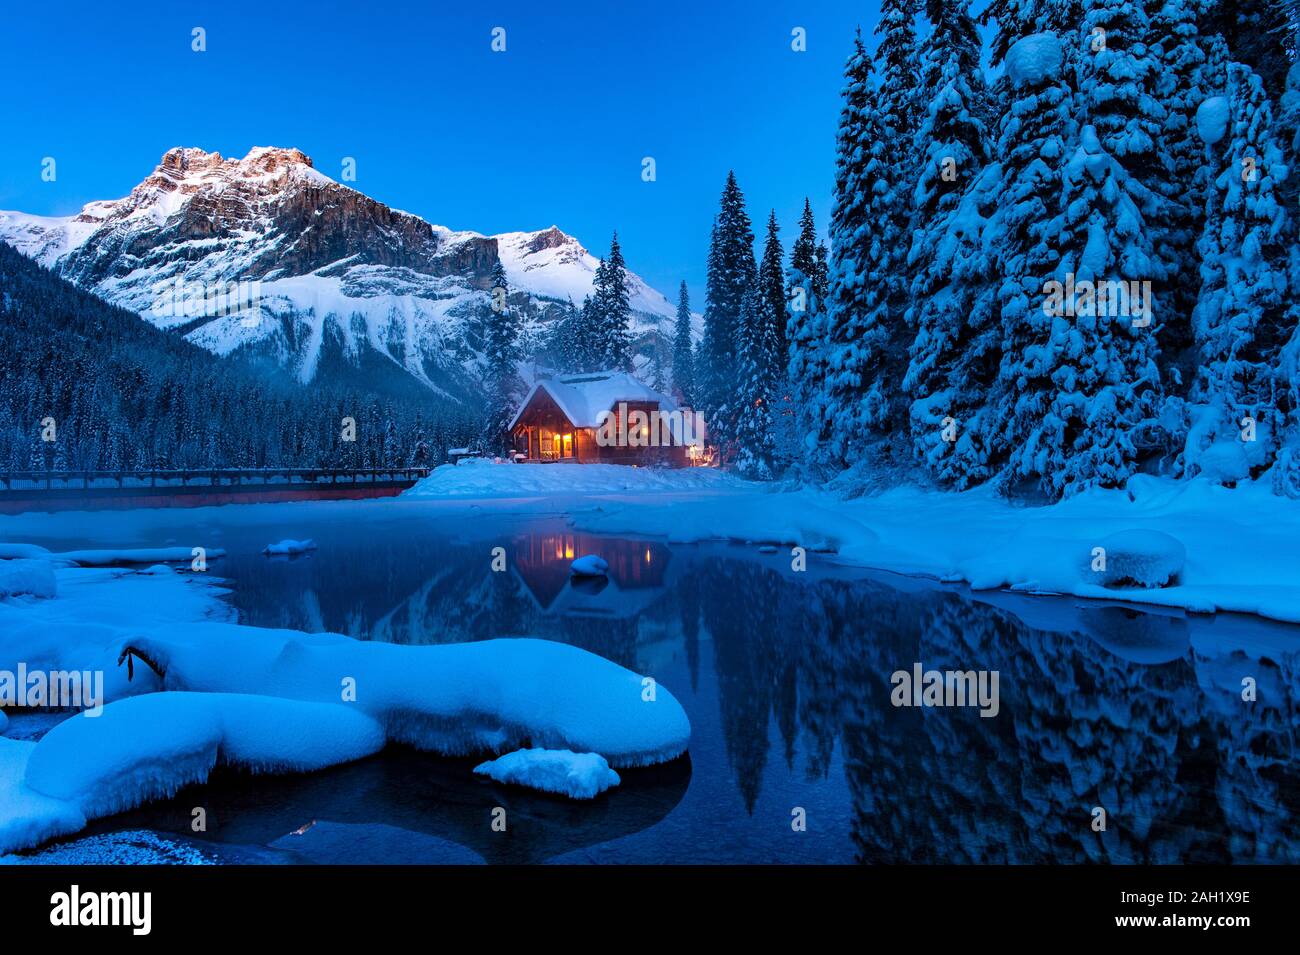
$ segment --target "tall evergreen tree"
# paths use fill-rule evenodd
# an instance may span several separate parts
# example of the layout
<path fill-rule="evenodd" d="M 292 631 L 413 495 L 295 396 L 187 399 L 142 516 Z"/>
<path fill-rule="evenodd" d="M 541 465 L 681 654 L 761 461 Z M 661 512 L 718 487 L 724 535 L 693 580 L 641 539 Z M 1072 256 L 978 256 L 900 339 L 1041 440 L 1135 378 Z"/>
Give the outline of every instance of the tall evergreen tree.
<path fill-rule="evenodd" d="M 1205 150 L 1194 132 L 1196 108 L 1221 87 L 1221 79 L 1215 76 L 1208 38 L 1201 36 L 1196 24 L 1197 0 L 1160 0 L 1151 17 L 1151 41 L 1161 65 L 1153 93 L 1166 110 L 1166 118 L 1158 138 L 1164 160 L 1158 167 L 1160 174 L 1150 186 L 1159 193 L 1163 204 L 1153 224 L 1158 232 L 1154 239 L 1166 273 L 1157 332 L 1167 388 L 1176 395 L 1185 395 L 1194 373 L 1193 337 L 1190 316 L 1199 286 L 1197 241 L 1209 190 Z"/>
<path fill-rule="evenodd" d="M 683 279 L 679 291 L 679 300 L 676 313 L 672 357 L 672 372 L 674 388 L 680 401 L 687 407 L 694 407 L 696 389 L 694 367 L 695 363 L 694 348 L 692 337 L 692 320 L 687 285 Z"/>
<path fill-rule="evenodd" d="M 1062 173 L 1068 143 L 1076 137 L 1074 93 L 1062 43 L 1053 33 L 1026 35 L 1006 46 L 1005 69 L 997 99 L 1006 106 L 1000 121 L 996 153 L 999 158 L 998 207 L 985 232 L 988 253 L 997 279 L 994 319 L 983 334 L 976 334 L 976 353 L 997 362 L 997 372 L 987 385 L 986 406 L 961 427 L 962 437 L 953 449 L 958 483 L 978 483 L 1004 468 L 1012 451 L 1023 443 L 1026 433 L 1045 416 L 1043 381 L 1050 372 L 1043 349 L 1051 334 L 1051 321 L 1043 309 L 1046 283 L 1055 280 L 1060 262 Z"/>
<path fill-rule="evenodd" d="M 769 479 L 772 475 L 772 401 L 777 390 L 775 376 L 778 363 L 778 345 L 776 335 L 776 318 L 769 301 L 758 287 L 752 286 L 746 293 L 742 301 L 738 339 L 738 366 L 735 387 L 736 417 L 735 423 L 736 467 L 743 474 L 754 479 Z"/>
<path fill-rule="evenodd" d="M 617 370 L 631 370 L 630 299 L 625 265 L 616 231 L 612 239 L 609 257 L 601 262 L 596 274 L 593 295 L 593 311 L 597 319 L 598 339 L 595 345 L 595 358 L 602 367 Z"/>
<path fill-rule="evenodd" d="M 788 286 L 788 394 L 791 407 L 778 409 L 778 413 L 789 417 L 789 428 L 778 445 L 784 449 L 796 443 L 795 453 L 802 457 L 813 449 L 808 440 L 815 443 L 822 424 L 818 402 L 824 398 L 820 393 L 825 378 L 827 355 L 825 248 L 818 240 L 810 202 L 806 198 L 798 236 L 792 247 Z"/>
<path fill-rule="evenodd" d="M 926 12 L 935 27 L 922 48 L 923 88 L 933 92 L 916 137 L 915 152 L 926 157 L 912 197 L 918 219 L 907 260 L 912 279 L 906 319 L 913 332 L 908 368 L 901 384 L 909 399 L 913 450 L 943 479 L 965 483 L 965 477 L 948 457 L 971 413 L 984 399 L 980 379 L 969 376 L 974 366 L 967 361 L 974 332 L 986 322 L 990 308 L 987 263 L 983 255 L 982 230 L 996 198 L 993 188 L 998 170 L 988 168 L 990 153 L 983 121 L 985 91 L 980 65 L 980 44 L 975 25 L 963 0 L 927 0 Z M 959 362 L 961 375 L 952 374 Z"/>
<path fill-rule="evenodd" d="M 787 331 L 788 317 L 786 299 L 784 260 L 784 252 L 779 239 L 779 227 L 774 209 L 769 217 L 763 254 L 759 266 L 759 288 L 766 304 L 774 317 L 775 332 L 779 367 L 773 370 L 783 378 L 788 346 Z"/>
<path fill-rule="evenodd" d="M 507 427 L 520 397 L 521 383 L 518 374 L 520 320 L 516 309 L 512 308 L 508 300 L 509 286 L 502 263 L 498 258 L 491 274 L 490 302 L 485 331 L 485 355 L 484 390 L 486 398 L 486 417 L 484 434 L 485 450 L 497 451 L 504 450 L 508 444 Z"/>
<path fill-rule="evenodd" d="M 883 280 L 891 255 L 879 226 L 890 187 L 883 172 L 892 162 L 888 134 L 876 109 L 873 65 L 858 34 L 845 71 L 846 81 L 837 142 L 836 172 L 830 229 L 831 249 L 825 388 L 812 410 L 821 420 L 813 458 L 833 465 L 845 462 L 872 432 L 884 431 L 889 410 L 890 393 L 899 383 L 888 376 L 888 349 L 891 341 L 887 310 L 881 306 Z"/>
<path fill-rule="evenodd" d="M 756 285 L 757 267 L 753 250 L 754 235 L 742 194 L 733 172 L 729 172 L 723 192 L 710 250 L 705 318 L 705 336 L 702 349 L 704 404 L 709 429 L 724 449 L 734 445 L 737 406 L 731 387 L 737 367 L 737 337 L 744 294 Z"/>
<path fill-rule="evenodd" d="M 1289 362 L 1281 362 L 1283 345 L 1294 335 L 1297 313 L 1289 283 L 1291 225 L 1275 194 L 1280 176 L 1286 175 L 1279 146 L 1273 139 L 1271 107 L 1261 79 L 1248 67 L 1235 63 L 1229 66 L 1227 95 L 1207 103 L 1202 130 L 1209 143 L 1217 168 L 1200 244 L 1202 285 L 1192 319 L 1200 364 L 1191 397 L 1195 414 L 1182 462 L 1189 476 L 1203 472 L 1223 480 L 1238 480 L 1267 464 L 1276 447 L 1296 382 L 1284 380 Z"/>

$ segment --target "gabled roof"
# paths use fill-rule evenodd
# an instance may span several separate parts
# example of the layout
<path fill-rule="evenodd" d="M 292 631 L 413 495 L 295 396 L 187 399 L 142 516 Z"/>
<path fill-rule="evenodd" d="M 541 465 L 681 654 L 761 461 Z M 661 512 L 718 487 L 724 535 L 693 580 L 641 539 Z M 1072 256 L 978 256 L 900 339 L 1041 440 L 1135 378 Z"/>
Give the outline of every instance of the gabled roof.
<path fill-rule="evenodd" d="M 566 417 L 576 428 L 599 428 L 601 412 L 612 410 L 620 402 L 654 402 L 663 411 L 675 410 L 676 406 L 671 398 L 651 388 L 629 373 L 605 371 L 563 376 L 538 380 L 529 391 L 507 428 L 512 431 L 540 389 L 544 390 L 555 402 Z"/>

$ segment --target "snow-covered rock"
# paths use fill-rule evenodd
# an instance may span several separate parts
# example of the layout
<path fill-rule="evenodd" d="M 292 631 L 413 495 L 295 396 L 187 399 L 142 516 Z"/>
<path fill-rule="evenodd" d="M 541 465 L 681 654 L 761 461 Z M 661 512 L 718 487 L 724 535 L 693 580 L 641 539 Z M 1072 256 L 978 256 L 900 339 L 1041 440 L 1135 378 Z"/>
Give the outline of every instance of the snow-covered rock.
<path fill-rule="evenodd" d="M 637 766 L 671 760 L 686 750 L 691 726 L 679 701 L 661 684 L 647 695 L 645 678 L 608 660 L 574 646 L 531 638 L 498 639 L 462 644 L 413 646 L 361 641 L 339 635 L 202 623 L 128 641 L 131 654 L 162 674 L 165 689 L 225 693 L 250 693 L 354 707 L 374 717 L 385 729 L 389 740 L 455 756 L 518 749 L 524 744 L 602 754 L 613 766 Z M 356 702 L 343 702 L 352 693 Z"/>
<path fill-rule="evenodd" d="M 8 726 L 8 718 L 1 708 L 0 711 L 0 736 L 3 736 Z"/>
<path fill-rule="evenodd" d="M 1046 80 L 1059 75 L 1062 62 L 1062 45 L 1055 33 L 1045 32 L 1024 37 L 1010 46 L 1005 57 L 1006 73 L 1015 86 L 1021 87 L 1038 85 Z"/>
<path fill-rule="evenodd" d="M 70 803 L 88 819 L 113 814 L 154 799 L 168 797 L 186 785 L 203 781 L 217 764 L 233 765 L 255 772 L 305 772 L 361 758 L 382 749 L 385 739 L 381 725 L 357 708 L 241 694 L 163 692 L 110 703 L 99 716 L 79 715 L 60 723 L 38 742 L 27 763 L 24 782 L 32 792 Z"/>
<path fill-rule="evenodd" d="M 607 789 L 619 785 L 620 777 L 599 754 L 591 753 L 576 753 L 566 750 L 526 749 L 509 753 L 494 760 L 482 763 L 475 768 L 474 773 L 488 776 L 499 782 L 524 786 L 538 790 L 566 795 L 575 799 L 591 799 Z"/>
<path fill-rule="evenodd" d="M 1168 534 L 1154 530 L 1132 529 L 1109 535 L 1091 545 L 1084 559 L 1084 579 L 1106 586 L 1136 586 L 1148 588 L 1165 587 L 1177 580 L 1186 560 L 1186 549 L 1180 541 Z"/>
<path fill-rule="evenodd" d="M 57 592 L 57 583 L 53 568 L 49 561 L 33 559 L 19 559 L 15 560 L 0 560 L 0 599 L 16 596 L 27 595 L 42 598 L 54 598 Z"/>
<path fill-rule="evenodd" d="M 275 556 L 298 555 L 316 550 L 317 546 L 312 539 L 299 540 L 285 539 L 275 543 L 271 544 L 264 548 L 262 554 Z"/>
<path fill-rule="evenodd" d="M 216 765 L 235 765 L 254 772 L 297 772 L 314 770 L 367 756 L 385 745 L 382 726 L 359 710 L 332 705 L 236 694 L 156 693 L 112 703 L 96 717 L 83 714 L 61 722 L 36 743 L 0 738 L 0 854 L 35 846 L 47 840 L 83 829 L 88 820 L 133 808 L 153 799 L 168 797 L 187 785 L 205 780 Z"/>
<path fill-rule="evenodd" d="M 599 577 L 607 575 L 609 564 L 604 558 L 594 555 L 583 555 L 572 562 L 570 569 L 571 575 L 583 577 Z"/>

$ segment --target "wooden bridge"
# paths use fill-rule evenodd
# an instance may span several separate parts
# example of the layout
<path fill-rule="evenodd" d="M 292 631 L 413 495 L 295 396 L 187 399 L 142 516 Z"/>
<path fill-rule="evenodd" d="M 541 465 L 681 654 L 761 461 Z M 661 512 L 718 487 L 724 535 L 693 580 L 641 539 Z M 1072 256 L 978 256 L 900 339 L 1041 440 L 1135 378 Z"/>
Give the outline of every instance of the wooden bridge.
<path fill-rule="evenodd" d="M 429 474 L 429 468 L 405 468 L 320 469 L 316 468 L 106 470 L 59 471 L 54 470 L 0 471 L 0 513 L 16 513 L 21 511 L 147 507 L 192 507 L 218 504 L 327 499 L 353 499 L 394 496 Z"/>

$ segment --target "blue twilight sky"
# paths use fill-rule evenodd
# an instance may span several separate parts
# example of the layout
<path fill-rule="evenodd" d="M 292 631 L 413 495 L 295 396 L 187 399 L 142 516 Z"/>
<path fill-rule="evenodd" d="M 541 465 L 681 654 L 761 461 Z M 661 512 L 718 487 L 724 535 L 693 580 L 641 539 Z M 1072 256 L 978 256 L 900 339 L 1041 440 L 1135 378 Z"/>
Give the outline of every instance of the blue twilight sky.
<path fill-rule="evenodd" d="M 842 67 L 859 22 L 872 45 L 879 0 L 586 2 L 533 3 L 393 2 L 86 2 L 9 4 L 0 22 L 0 57 L 6 80 L 0 88 L 0 208 L 43 214 L 71 214 L 89 200 L 120 197 L 149 173 L 167 148 L 185 144 L 240 157 L 255 145 L 297 146 L 325 173 L 338 180 L 343 156 L 356 158 L 358 190 L 447 227 L 491 233 L 559 226 L 600 256 L 617 227 L 630 267 L 671 298 L 682 277 L 690 283 L 693 307 L 701 310 L 708 231 L 728 167 L 735 169 L 759 233 L 773 207 L 788 251 L 805 194 L 810 197 L 823 235 L 829 208 Z M 40 180 L 44 156 L 57 158 L 57 181 Z M 644 156 L 657 160 L 657 182 L 640 179 Z M 791 30 L 807 30 L 807 52 L 791 51 Z M 191 51 L 191 30 L 206 29 L 207 52 Z M 496 25 L 506 28 L 506 52 L 489 48 Z"/>

